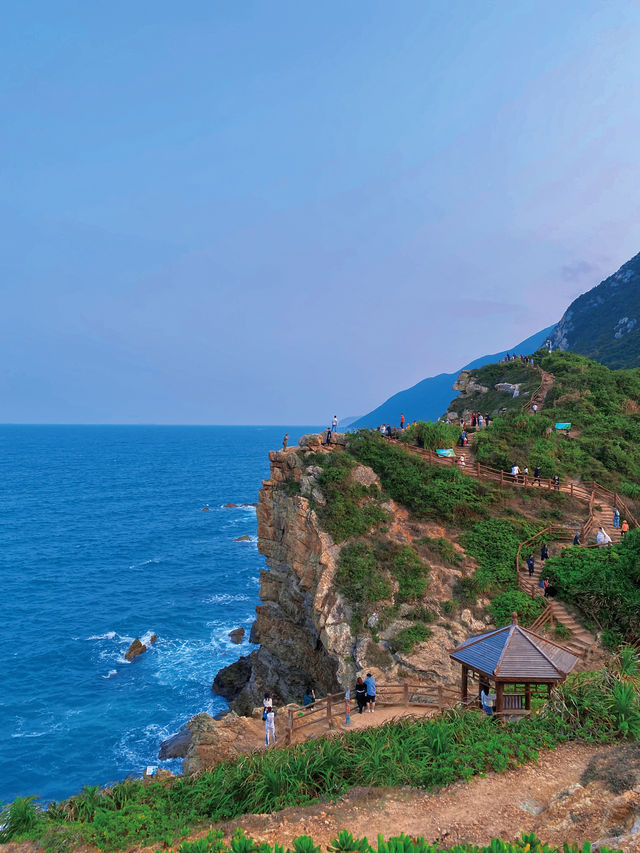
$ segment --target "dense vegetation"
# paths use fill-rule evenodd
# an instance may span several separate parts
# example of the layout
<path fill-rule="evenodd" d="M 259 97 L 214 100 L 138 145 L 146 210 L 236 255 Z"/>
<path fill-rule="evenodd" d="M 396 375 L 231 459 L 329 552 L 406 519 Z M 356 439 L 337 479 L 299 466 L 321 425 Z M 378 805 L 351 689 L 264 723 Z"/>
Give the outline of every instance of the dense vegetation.
<path fill-rule="evenodd" d="M 637 681 L 637 657 L 633 649 L 625 658 L 625 668 L 573 675 L 555 693 L 550 704 L 542 712 L 515 725 L 501 726 L 480 712 L 452 710 L 436 718 L 397 722 L 289 747 L 258 752 L 223 762 L 198 776 L 179 777 L 170 784 L 124 781 L 107 790 L 87 786 L 80 795 L 62 803 L 52 803 L 44 813 L 30 799 L 17 799 L 0 818 L 5 825 L 0 840 L 40 839 L 48 850 L 62 850 L 72 845 L 86 844 L 109 850 L 129 848 L 136 844 L 173 843 L 174 838 L 214 821 L 229 819 L 245 813 L 262 813 L 309 803 L 320 797 L 335 798 L 357 785 L 410 786 L 432 789 L 491 770 L 502 771 L 536 758 L 540 749 L 547 749 L 572 738 L 604 743 L 621 738 L 640 738 L 640 701 L 634 685 Z"/>
<path fill-rule="evenodd" d="M 350 476 L 356 466 L 354 459 L 347 454 L 339 453 L 310 455 L 305 462 L 309 465 L 318 464 L 322 469 L 317 482 L 327 502 L 323 505 L 316 504 L 315 508 L 321 524 L 332 536 L 336 542 L 342 542 L 350 538 L 365 534 L 388 519 L 388 513 L 380 506 L 381 496 L 379 488 L 375 485 L 367 487 L 353 480 Z"/>
<path fill-rule="evenodd" d="M 587 616 L 592 618 L 608 632 L 610 642 L 623 640 L 634 641 L 640 637 L 640 528 L 629 532 L 619 544 L 604 548 L 567 548 L 547 562 L 547 572 L 562 599 L 576 603 Z"/>
<path fill-rule="evenodd" d="M 494 420 L 489 430 L 479 432 L 475 440 L 476 455 L 480 462 L 507 470 L 514 464 L 540 467 L 544 478 L 555 474 L 584 481 L 594 480 L 633 498 L 640 493 L 640 369 L 613 371 L 584 357 L 565 352 L 545 353 L 536 354 L 536 360 L 542 368 L 555 376 L 554 386 L 548 393 L 543 410 L 536 415 L 525 415 L 518 411 L 508 413 Z M 554 431 L 555 422 L 570 422 L 572 427 L 570 438 Z"/>
<path fill-rule="evenodd" d="M 345 544 L 341 552 L 335 579 L 336 587 L 350 604 L 356 621 L 354 628 L 358 628 L 377 602 L 388 601 L 387 615 L 395 614 L 400 604 L 420 600 L 427 589 L 429 568 L 421 559 L 414 549 L 378 539 Z"/>
<path fill-rule="evenodd" d="M 370 467 L 378 474 L 384 491 L 394 500 L 403 504 L 418 518 L 432 518 L 464 524 L 487 514 L 487 505 L 491 503 L 493 492 L 492 488 L 469 477 L 452 468 L 430 463 L 400 447 L 390 444 L 378 433 L 361 430 L 349 437 L 348 452 L 360 462 Z"/>

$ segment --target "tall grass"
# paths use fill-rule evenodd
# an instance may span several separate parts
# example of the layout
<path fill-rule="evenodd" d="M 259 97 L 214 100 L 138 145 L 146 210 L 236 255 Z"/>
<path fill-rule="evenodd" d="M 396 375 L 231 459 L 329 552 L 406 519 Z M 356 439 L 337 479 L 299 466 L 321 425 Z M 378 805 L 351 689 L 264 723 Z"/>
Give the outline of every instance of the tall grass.
<path fill-rule="evenodd" d="M 549 749 L 568 739 L 581 738 L 600 742 L 637 736 L 638 698 L 631 684 L 604 670 L 588 677 L 584 674 L 572 678 L 557 692 L 548 710 L 513 726 L 502 726 L 478 712 L 453 710 L 435 719 L 403 720 L 287 748 L 251 753 L 233 761 L 226 761 L 195 777 L 181 777 L 169 784 L 127 781 L 107 790 L 85 789 L 79 796 L 42 813 L 31 799 L 19 799 L 4 812 L 4 840 L 41 839 L 45 846 L 57 850 L 80 843 L 106 850 L 125 849 L 139 844 L 168 843 L 198 828 L 246 813 L 263 813 L 306 804 L 321 798 L 337 798 L 356 785 L 410 786 L 433 789 L 492 770 L 499 772 L 536 758 L 540 749 Z"/>

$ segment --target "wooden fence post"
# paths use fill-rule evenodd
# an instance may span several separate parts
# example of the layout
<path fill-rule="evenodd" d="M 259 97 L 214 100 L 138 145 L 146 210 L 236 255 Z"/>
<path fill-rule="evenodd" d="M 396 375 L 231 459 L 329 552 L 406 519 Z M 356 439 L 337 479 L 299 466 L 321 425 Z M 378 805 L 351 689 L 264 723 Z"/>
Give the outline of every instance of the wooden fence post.
<path fill-rule="evenodd" d="M 288 714 L 288 718 L 287 731 L 285 737 L 285 741 L 287 744 L 291 742 L 294 726 L 294 720 L 293 711 L 289 708 Z"/>
<path fill-rule="evenodd" d="M 443 711 L 444 707 L 443 688 L 441 684 L 439 684 L 438 687 L 438 705 L 439 711 Z"/>
<path fill-rule="evenodd" d="M 330 694 L 327 698 L 326 713 L 329 724 L 331 724 L 332 720 L 332 700 Z"/>
<path fill-rule="evenodd" d="M 409 686 L 406 682 L 403 686 L 403 697 L 404 705 L 407 706 L 409 705 Z"/>
<path fill-rule="evenodd" d="M 500 474 L 500 486 L 502 487 L 504 483 L 504 473 L 501 469 Z"/>

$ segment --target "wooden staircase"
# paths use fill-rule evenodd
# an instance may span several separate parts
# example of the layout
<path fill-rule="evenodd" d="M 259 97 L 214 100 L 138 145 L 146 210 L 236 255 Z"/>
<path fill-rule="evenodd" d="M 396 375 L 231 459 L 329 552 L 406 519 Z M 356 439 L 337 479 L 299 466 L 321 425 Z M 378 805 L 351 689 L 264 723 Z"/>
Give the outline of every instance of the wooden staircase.
<path fill-rule="evenodd" d="M 538 367 L 537 369 L 541 376 L 541 384 L 533 393 L 530 398 L 522 407 L 522 411 L 526 413 L 532 413 L 534 403 L 537 407 L 537 412 L 543 408 L 544 402 L 549 391 L 553 386 L 555 379 L 554 375 L 549 373 Z"/>

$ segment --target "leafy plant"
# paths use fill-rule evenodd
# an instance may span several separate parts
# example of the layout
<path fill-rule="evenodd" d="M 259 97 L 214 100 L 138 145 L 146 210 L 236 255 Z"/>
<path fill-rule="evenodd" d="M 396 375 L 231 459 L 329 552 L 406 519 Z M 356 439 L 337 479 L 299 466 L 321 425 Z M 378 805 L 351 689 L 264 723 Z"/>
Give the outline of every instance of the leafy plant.
<path fill-rule="evenodd" d="M 0 811 L 0 841 L 4 843 L 34 832 L 41 826 L 43 819 L 42 810 L 36 805 L 36 796 L 17 797 L 15 801 Z"/>

